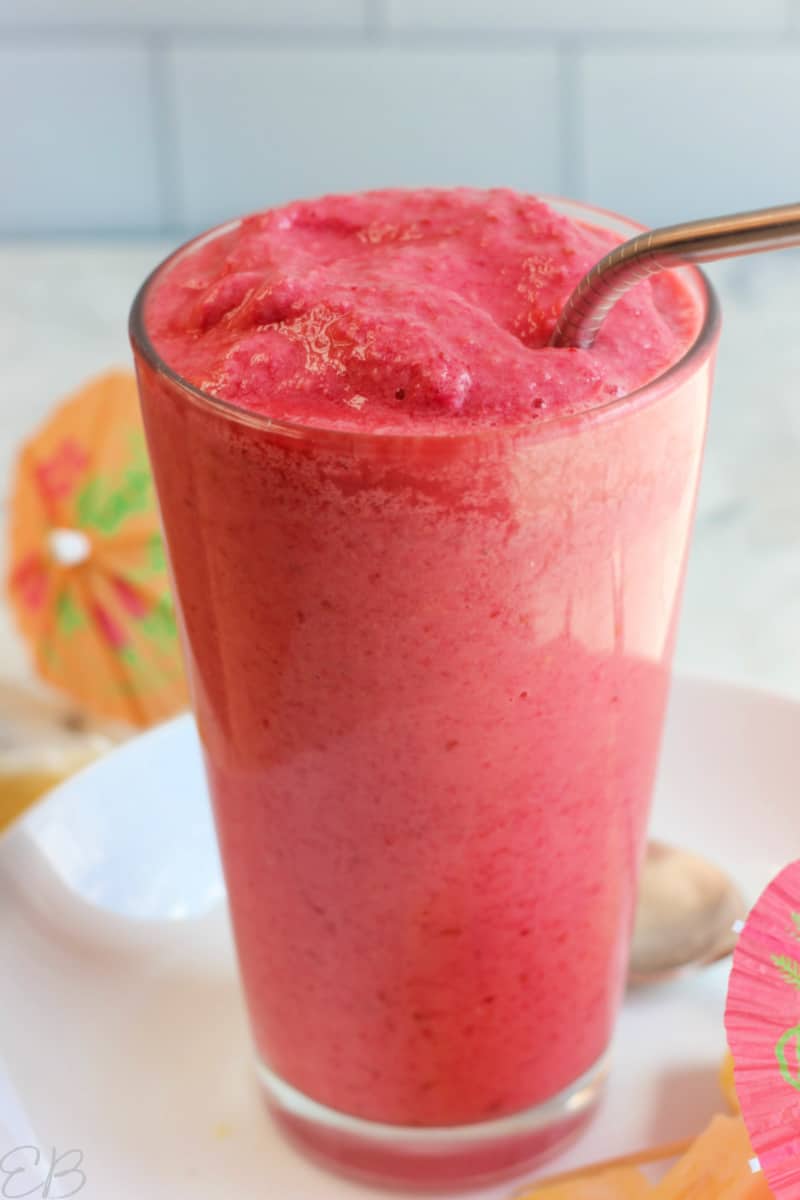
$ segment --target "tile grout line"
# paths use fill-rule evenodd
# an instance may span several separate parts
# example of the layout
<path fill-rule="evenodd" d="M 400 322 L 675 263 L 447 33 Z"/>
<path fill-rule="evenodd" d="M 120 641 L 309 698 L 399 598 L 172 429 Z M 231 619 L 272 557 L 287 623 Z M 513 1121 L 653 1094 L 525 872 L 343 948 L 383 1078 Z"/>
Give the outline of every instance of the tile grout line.
<path fill-rule="evenodd" d="M 187 44 L 205 45 L 209 42 L 234 43 L 238 41 L 269 43 L 274 41 L 278 45 L 308 45 L 314 47 L 363 45 L 370 20 L 369 13 L 374 2 L 378 15 L 382 11 L 381 0 L 364 0 L 365 8 L 361 25 L 350 27 L 328 26 L 322 25 L 304 28 L 290 25 L 271 25 L 236 23 L 189 26 L 167 22 L 136 25 L 123 24 L 96 25 L 82 24 L 68 25 L 56 23 L 37 25 L 27 25 L 23 23 L 0 23 L 0 33 L 5 47 L 10 39 L 28 43 L 66 42 L 83 45 L 101 42 L 121 42 L 145 39 L 183 40 Z"/>
<path fill-rule="evenodd" d="M 382 40 L 386 35 L 388 27 L 388 16 L 386 6 L 386 0 L 363 0 L 365 8 L 365 31 L 368 40 L 372 42 Z"/>
<path fill-rule="evenodd" d="M 364 0 L 364 19 L 361 28 L 316 27 L 301 29 L 286 26 L 226 25 L 190 28 L 167 23 L 153 26 L 28 25 L 11 23 L 0 26 L 5 51 L 11 42 L 34 44 L 72 43 L 84 47 L 98 42 L 155 41 L 181 42 L 184 47 L 207 47 L 209 43 L 226 47 L 284 48 L 353 49 L 379 39 L 400 50 L 482 49 L 495 52 L 552 47 L 579 42 L 597 53 L 647 51 L 665 54 L 694 52 L 721 54 L 740 51 L 771 52 L 797 48 L 800 43 L 800 24 L 796 19 L 793 0 L 786 0 L 786 27 L 767 30 L 632 31 L 541 29 L 524 28 L 504 30 L 488 27 L 484 29 L 400 29 L 389 26 L 385 0 Z"/>
<path fill-rule="evenodd" d="M 561 194 L 569 198 L 580 199 L 584 198 L 585 175 L 582 109 L 583 105 L 581 49 L 574 41 L 562 41 L 558 48 L 558 115 L 557 126 L 560 145 L 560 160 L 559 167 Z"/>
<path fill-rule="evenodd" d="M 155 150 L 160 216 L 160 233 L 165 233 L 180 226 L 181 194 L 176 167 L 178 139 L 173 100 L 170 84 L 168 59 L 169 41 L 157 34 L 151 34 L 147 40 L 147 47 L 151 97 L 153 109 L 153 141 Z"/>
<path fill-rule="evenodd" d="M 662 54 L 709 53 L 714 55 L 747 51 L 765 53 L 796 49 L 800 40 L 800 26 L 793 24 L 788 28 L 779 28 L 764 30 L 659 30 L 647 31 L 589 28 L 580 30 L 519 28 L 515 30 L 488 27 L 481 29 L 453 28 L 448 30 L 415 28 L 387 28 L 387 39 L 396 48 L 463 49 L 479 48 L 496 52 L 580 44 L 586 49 L 603 53 L 649 52 Z"/>

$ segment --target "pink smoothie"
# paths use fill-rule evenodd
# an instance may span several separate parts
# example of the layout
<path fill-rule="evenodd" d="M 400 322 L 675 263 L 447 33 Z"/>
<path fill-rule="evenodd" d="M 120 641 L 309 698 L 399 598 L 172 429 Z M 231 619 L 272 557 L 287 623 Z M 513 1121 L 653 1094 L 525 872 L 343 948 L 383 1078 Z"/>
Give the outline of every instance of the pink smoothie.
<path fill-rule="evenodd" d="M 459 1125 L 508 1115 L 553 1097 L 594 1066 L 607 1048 L 623 985 L 636 882 L 661 732 L 678 604 L 705 427 L 711 348 L 692 374 L 679 368 L 638 394 L 686 353 L 703 319 L 699 288 L 666 273 L 632 291 L 611 313 L 592 351 L 548 349 L 555 318 L 574 283 L 616 239 L 609 232 L 567 219 L 537 199 L 508 191 L 383 191 L 300 203 L 251 217 L 178 256 L 151 283 L 143 315 L 154 348 L 172 370 L 231 409 L 200 400 L 138 355 L 143 408 L 183 623 L 199 728 L 206 755 L 244 984 L 259 1055 L 275 1074 L 314 1100 L 347 1114 L 407 1126 Z"/>

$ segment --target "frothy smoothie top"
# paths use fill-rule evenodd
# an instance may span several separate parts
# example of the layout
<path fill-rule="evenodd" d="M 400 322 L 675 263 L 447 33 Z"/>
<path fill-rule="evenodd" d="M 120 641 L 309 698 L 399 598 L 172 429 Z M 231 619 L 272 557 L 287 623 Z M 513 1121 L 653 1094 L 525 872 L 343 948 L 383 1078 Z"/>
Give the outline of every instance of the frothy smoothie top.
<path fill-rule="evenodd" d="M 388 190 L 303 201 L 248 217 L 235 228 L 198 245 L 163 273 L 150 293 L 145 316 L 152 343 L 167 364 L 202 390 L 239 407 L 274 418 L 334 428 L 393 429 L 461 428 L 534 422 L 551 414 L 585 411 L 638 388 L 682 356 L 697 333 L 702 314 L 681 280 L 666 272 L 636 287 L 611 311 L 591 351 L 548 347 L 556 318 L 575 283 L 618 239 L 616 234 L 563 217 L 539 199 L 507 190 L 448 189 Z"/>

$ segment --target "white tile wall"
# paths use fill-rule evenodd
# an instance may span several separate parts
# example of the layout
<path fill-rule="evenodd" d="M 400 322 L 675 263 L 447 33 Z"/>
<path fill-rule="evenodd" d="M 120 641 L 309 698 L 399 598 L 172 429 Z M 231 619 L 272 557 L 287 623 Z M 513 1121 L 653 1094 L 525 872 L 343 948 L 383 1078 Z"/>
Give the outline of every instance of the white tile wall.
<path fill-rule="evenodd" d="M 244 26 L 253 29 L 311 28 L 360 29 L 364 26 L 365 8 L 363 0 L 0 0 L 0 27 L 68 28 L 93 30 L 115 28 L 152 30 L 171 29 L 190 30 L 238 28 Z"/>
<path fill-rule="evenodd" d="M 0 110 L 4 115 L 0 131 L 0 229 L 25 233 L 51 229 L 60 231 L 138 229 L 152 229 L 161 218 L 155 137 L 156 122 L 150 85 L 150 67 L 144 50 L 107 41 L 89 46 L 17 44 L 7 39 L 0 43 Z"/>
<path fill-rule="evenodd" d="M 795 200 L 800 196 L 800 157 L 795 126 L 800 104 L 800 48 L 790 52 L 647 53 L 595 54 L 585 56 L 583 67 L 585 194 L 601 206 L 631 209 L 635 200 L 635 215 L 650 224 Z"/>
<path fill-rule="evenodd" d="M 549 0 L 387 0 L 389 25 L 398 29 L 451 30 L 535 30 L 584 34 L 599 31 L 629 32 L 648 31 L 760 31 L 785 29 L 787 17 L 785 0 L 627 0 L 568 0 L 559 4 Z"/>
<path fill-rule="evenodd" d="M 557 88 L 557 62 L 553 52 L 531 51 L 491 54 L 468 51 L 435 52 L 358 49 L 333 53 L 326 50 L 242 50 L 178 49 L 170 56 L 175 92 L 180 216 L 182 225 L 201 227 L 235 213 L 299 196 L 374 186 L 430 183 L 487 185 L 501 181 L 522 188 L 558 189 L 560 179 L 557 120 L 552 119 Z"/>
<path fill-rule="evenodd" d="M 248 208 L 302 194 L 387 183 L 504 183 L 537 190 L 559 190 L 630 212 L 650 222 L 780 200 L 800 194 L 796 125 L 800 85 L 800 0 L 573 0 L 557 5 L 551 0 L 0 0 L 0 98 L 9 117 L 0 124 L 0 234 L 123 229 L 181 233 Z"/>

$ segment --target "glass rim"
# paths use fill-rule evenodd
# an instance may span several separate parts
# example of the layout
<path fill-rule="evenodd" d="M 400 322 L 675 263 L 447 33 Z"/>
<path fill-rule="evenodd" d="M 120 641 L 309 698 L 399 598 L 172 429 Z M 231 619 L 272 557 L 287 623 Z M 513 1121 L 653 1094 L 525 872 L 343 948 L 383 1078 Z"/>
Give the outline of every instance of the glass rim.
<path fill-rule="evenodd" d="M 721 314 L 717 294 L 706 274 L 697 266 L 688 264 L 677 269 L 694 277 L 702 309 L 702 317 L 697 333 L 682 355 L 658 374 L 634 390 L 600 404 L 566 414 L 555 412 L 529 421 L 459 429 L 390 428 L 386 430 L 339 428 L 276 417 L 246 409 L 203 390 L 171 367 L 156 349 L 146 329 L 145 307 L 152 289 L 173 264 L 204 244 L 238 227 L 247 217 L 268 209 L 263 209 L 215 225 L 179 245 L 149 272 L 135 295 L 130 312 L 128 329 L 132 347 L 153 370 L 181 390 L 196 406 L 215 411 L 221 416 L 238 423 L 288 437 L 350 442 L 385 440 L 416 442 L 471 440 L 519 435 L 542 436 L 595 422 L 640 406 L 665 391 L 670 391 L 699 368 L 712 351 L 720 330 Z M 632 237 L 648 227 L 613 211 L 567 198 L 537 193 L 536 197 L 556 209 L 586 223 L 623 231 Z"/>

